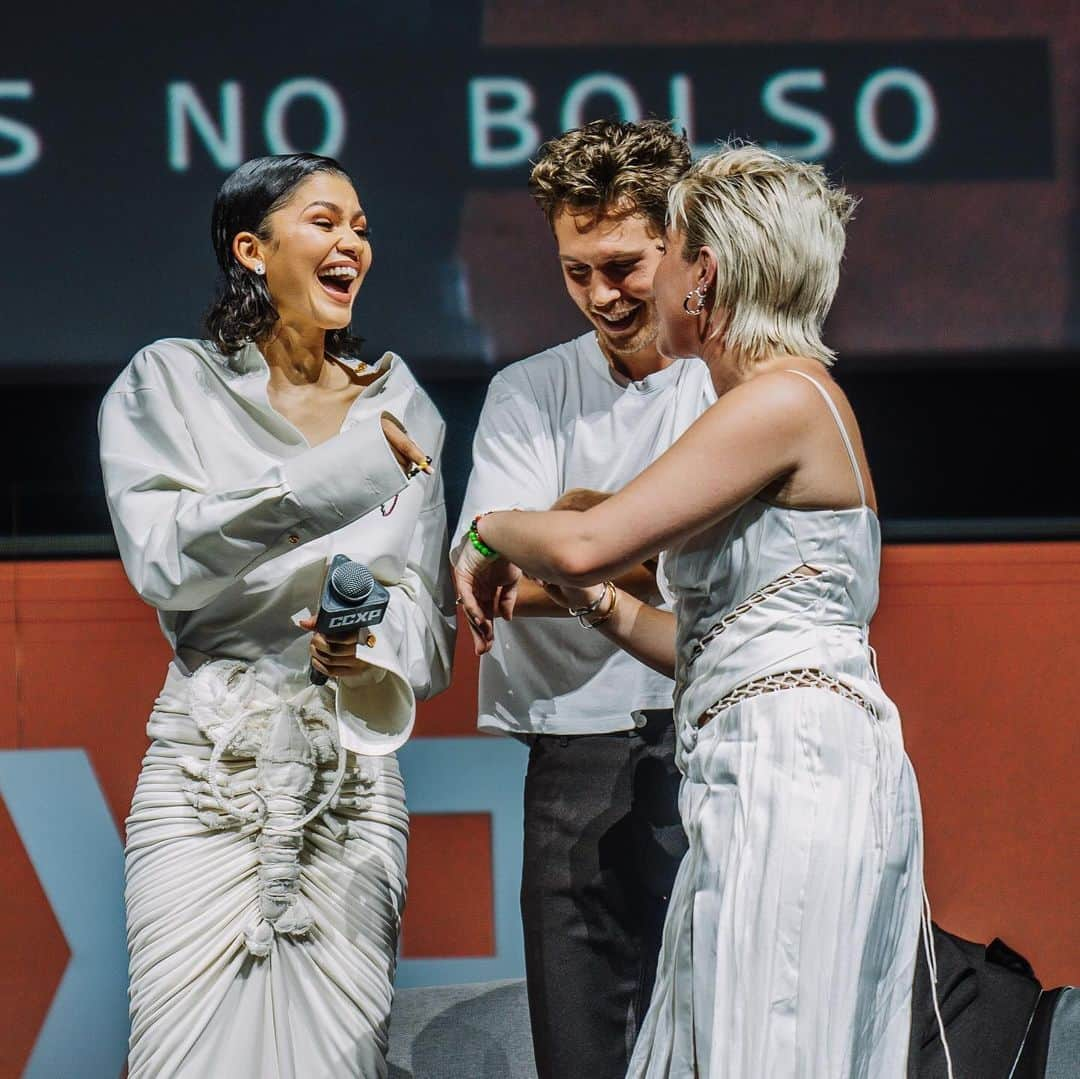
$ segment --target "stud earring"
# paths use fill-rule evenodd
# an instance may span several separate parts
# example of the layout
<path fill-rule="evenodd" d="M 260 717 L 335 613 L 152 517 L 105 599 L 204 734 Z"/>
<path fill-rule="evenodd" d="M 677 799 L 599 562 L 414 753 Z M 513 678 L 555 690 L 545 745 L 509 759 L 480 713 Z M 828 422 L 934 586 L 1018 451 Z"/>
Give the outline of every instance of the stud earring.
<path fill-rule="evenodd" d="M 689 292 L 687 294 L 683 302 L 683 307 L 686 314 L 691 317 L 697 317 L 705 310 L 705 301 L 708 289 L 707 285 L 703 286 L 699 285 Z M 690 303 L 692 299 L 696 301 L 696 307 L 692 309 Z"/>
<path fill-rule="evenodd" d="M 256 262 L 253 268 L 256 275 L 263 276 L 265 273 L 265 266 L 264 262 L 260 260 Z"/>

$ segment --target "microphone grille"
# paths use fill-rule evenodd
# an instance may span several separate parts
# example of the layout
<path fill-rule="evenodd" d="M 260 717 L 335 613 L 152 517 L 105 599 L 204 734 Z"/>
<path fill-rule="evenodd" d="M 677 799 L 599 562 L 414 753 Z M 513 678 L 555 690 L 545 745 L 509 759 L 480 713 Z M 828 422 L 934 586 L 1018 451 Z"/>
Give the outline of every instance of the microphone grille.
<path fill-rule="evenodd" d="M 368 568 L 355 561 L 349 561 L 341 564 L 332 571 L 330 579 L 331 586 L 338 595 L 347 600 L 360 600 L 367 596 L 374 586 L 374 579 Z"/>

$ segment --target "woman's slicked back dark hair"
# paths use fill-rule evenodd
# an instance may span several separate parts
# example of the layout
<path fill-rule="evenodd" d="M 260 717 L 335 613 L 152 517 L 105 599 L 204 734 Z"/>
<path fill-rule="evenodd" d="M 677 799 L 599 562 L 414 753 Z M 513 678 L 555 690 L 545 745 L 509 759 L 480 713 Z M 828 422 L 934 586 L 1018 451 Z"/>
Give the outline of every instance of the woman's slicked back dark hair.
<path fill-rule="evenodd" d="M 221 352 L 232 355 L 250 341 L 259 342 L 272 331 L 279 318 L 263 276 L 257 275 L 239 263 L 232 251 L 233 240 L 238 233 L 246 231 L 253 233 L 265 242 L 270 240 L 268 217 L 286 202 L 298 186 L 311 175 L 323 172 L 334 173 L 352 182 L 346 170 L 333 158 L 307 153 L 259 157 L 245 162 L 226 179 L 216 197 L 212 213 L 211 238 L 223 281 L 205 319 L 207 335 Z M 326 351 L 333 355 L 351 355 L 359 349 L 361 341 L 344 328 L 326 331 Z"/>

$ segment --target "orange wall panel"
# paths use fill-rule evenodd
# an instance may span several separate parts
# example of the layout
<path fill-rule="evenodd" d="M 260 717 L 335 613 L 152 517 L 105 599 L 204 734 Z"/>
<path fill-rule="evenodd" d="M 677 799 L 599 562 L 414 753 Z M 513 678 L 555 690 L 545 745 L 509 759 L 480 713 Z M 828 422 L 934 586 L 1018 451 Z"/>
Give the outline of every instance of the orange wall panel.
<path fill-rule="evenodd" d="M 1076 701 L 1080 698 L 1080 543 L 893 547 L 888 550 L 883 568 L 881 605 L 872 629 L 883 685 L 900 707 L 908 750 L 920 783 L 926 834 L 926 881 L 935 919 L 947 929 L 983 942 L 999 935 L 1029 958 L 1045 986 L 1080 979 L 1080 931 L 1077 927 L 1076 897 L 1080 892 L 1080 800 L 1075 779 L 1080 743 Z"/>
<path fill-rule="evenodd" d="M 4 802 L 0 799 L 0 954 L 0 1013 L 4 1018 L 0 1028 L 0 1077 L 15 1077 L 22 1074 L 69 958 L 69 950 Z"/>
<path fill-rule="evenodd" d="M 487 813 L 417 814 L 411 818 L 408 863 L 408 898 L 402 928 L 402 956 L 409 958 L 490 956 L 495 954 L 491 835 L 491 817 Z"/>
<path fill-rule="evenodd" d="M 18 668 L 15 595 L 15 581 L 16 565 L 12 563 L 0 563 L 0 749 L 14 748 L 18 741 L 17 696 L 17 674 Z"/>
<path fill-rule="evenodd" d="M 147 717 L 163 681 L 171 653 L 158 628 L 155 612 L 134 594 L 118 561 L 17 563 L 15 590 L 19 638 L 19 748 L 86 747 L 121 831 L 147 742 L 145 731 Z"/>
<path fill-rule="evenodd" d="M 463 615 L 459 613 L 457 638 L 454 659 L 454 675 L 451 686 L 432 700 L 418 704 L 415 737 L 456 737 L 476 734 L 476 682 L 478 670 L 478 660 L 474 653 L 471 636 Z"/>
<path fill-rule="evenodd" d="M 1075 703 L 1080 695 L 1080 543 L 891 546 L 885 554 L 880 609 L 872 630 L 885 687 L 901 707 L 908 747 L 920 780 L 927 834 L 927 879 L 935 918 L 948 929 L 984 942 L 997 934 L 1029 956 L 1045 985 L 1080 979 L 1080 939 L 1073 910 L 1080 887 L 1080 806 L 1074 778 L 1080 745 Z M 122 822 L 146 744 L 145 722 L 169 659 L 152 611 L 133 594 L 117 562 L 0 564 L 0 647 L 9 661 L 0 673 L 0 745 L 24 747 L 87 746 L 117 821 Z M 491 954 L 490 819 L 471 815 L 415 817 L 404 941 L 408 956 Z M 420 709 L 417 736 L 468 735 L 474 731 L 476 662 L 464 628 L 459 636 L 454 686 Z"/>

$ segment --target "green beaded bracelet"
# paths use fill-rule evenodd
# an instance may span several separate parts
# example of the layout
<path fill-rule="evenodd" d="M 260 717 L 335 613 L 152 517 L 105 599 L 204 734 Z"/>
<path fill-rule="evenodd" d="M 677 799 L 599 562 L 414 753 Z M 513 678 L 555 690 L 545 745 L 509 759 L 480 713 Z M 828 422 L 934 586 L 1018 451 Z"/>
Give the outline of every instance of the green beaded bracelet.
<path fill-rule="evenodd" d="M 485 544 L 478 531 L 478 523 L 482 515 L 478 515 L 472 521 L 467 534 L 470 541 L 473 546 L 480 554 L 486 558 L 493 558 L 498 557 L 498 553 L 492 548 Z"/>

